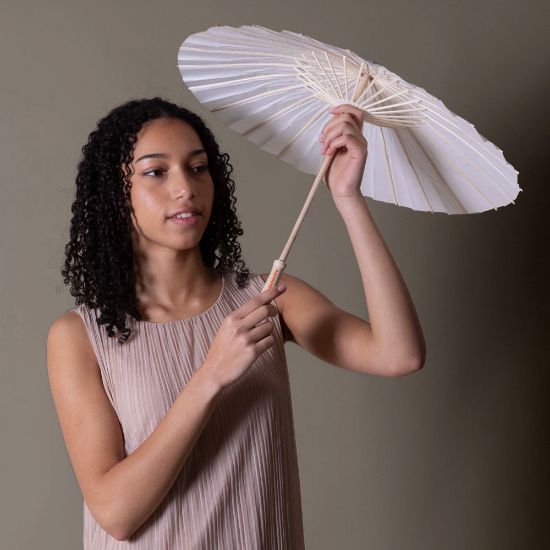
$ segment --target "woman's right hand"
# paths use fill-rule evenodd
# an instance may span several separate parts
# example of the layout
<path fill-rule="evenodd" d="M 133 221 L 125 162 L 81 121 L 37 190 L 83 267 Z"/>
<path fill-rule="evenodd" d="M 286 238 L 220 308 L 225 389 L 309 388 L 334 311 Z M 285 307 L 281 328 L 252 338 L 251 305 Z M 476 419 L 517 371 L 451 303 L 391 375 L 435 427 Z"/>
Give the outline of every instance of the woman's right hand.
<path fill-rule="evenodd" d="M 277 307 L 269 302 L 286 291 L 286 287 L 281 291 L 275 286 L 260 293 L 227 316 L 222 323 L 218 332 L 213 340 L 205 362 L 201 368 L 211 376 L 216 385 L 222 390 L 242 376 L 260 355 L 273 345 L 274 339 L 272 333 L 275 324 L 266 317 L 275 317 L 277 313 Z"/>

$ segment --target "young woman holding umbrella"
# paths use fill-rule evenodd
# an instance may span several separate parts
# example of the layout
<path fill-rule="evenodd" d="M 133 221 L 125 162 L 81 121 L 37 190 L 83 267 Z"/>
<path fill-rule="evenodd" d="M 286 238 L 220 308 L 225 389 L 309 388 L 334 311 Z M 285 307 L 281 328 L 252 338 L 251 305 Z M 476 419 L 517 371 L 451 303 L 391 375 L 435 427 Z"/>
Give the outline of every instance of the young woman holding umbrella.
<path fill-rule="evenodd" d="M 237 236 L 243 234 L 235 210 L 234 188 L 228 156 L 220 153 L 213 136 L 196 114 L 160 98 L 131 101 L 112 110 L 90 135 L 78 168 L 76 194 L 63 274 L 77 305 L 53 322 L 48 333 L 47 356 L 50 385 L 67 449 L 84 498 L 84 549 L 122 548 L 126 545 L 141 549 L 240 548 L 304 548 L 299 477 L 284 341 L 293 341 L 317 357 L 338 367 L 383 376 L 401 376 L 418 370 L 424 364 L 425 348 L 421 328 L 406 286 L 357 189 L 368 151 L 354 106 L 342 105 L 325 128 L 323 150 L 337 152 L 326 176 L 327 185 L 346 224 L 360 268 L 371 322 L 337 308 L 328 298 L 301 279 L 285 274 L 281 279 L 288 289 L 260 292 L 268 274 L 249 274 L 241 258 Z"/>

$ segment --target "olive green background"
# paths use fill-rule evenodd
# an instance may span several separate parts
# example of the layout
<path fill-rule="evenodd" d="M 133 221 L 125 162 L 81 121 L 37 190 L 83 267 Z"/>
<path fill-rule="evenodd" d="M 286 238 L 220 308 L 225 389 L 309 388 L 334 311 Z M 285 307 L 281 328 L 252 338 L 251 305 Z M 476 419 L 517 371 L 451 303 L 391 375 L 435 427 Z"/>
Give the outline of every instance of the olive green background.
<path fill-rule="evenodd" d="M 60 275 L 80 150 L 99 118 L 127 99 L 160 95 L 194 110 L 205 119 L 234 166 L 239 212 L 245 232 L 240 242 L 249 269 L 268 272 L 290 233 L 313 179 L 254 146 L 201 107 L 182 82 L 177 67 L 177 48 L 187 36 L 217 24 L 236 26 L 251 24 L 303 33 L 372 59 L 435 95 L 504 151 L 505 158 L 519 171 L 520 192 L 515 205 L 469 216 L 422 213 L 366 199 L 413 296 L 427 340 L 428 358 L 423 371 L 398 379 L 369 376 L 333 368 L 293 344 L 285 345 L 291 378 L 307 549 L 441 550 L 549 549 L 548 528 L 548 426 L 547 421 L 549 349 L 548 172 L 549 10 L 546 2 L 482 1 L 281 1 L 275 2 L 5 1 L 0 14 L 1 120 L 0 283 L 0 407 L 1 419 L 0 488 L 0 547 L 4 549 L 73 550 L 82 545 L 82 497 L 65 448 L 48 385 L 46 365 L 46 336 L 50 323 L 74 303 Z M 345 226 L 325 186 L 320 187 L 289 257 L 287 272 L 306 280 L 342 308 L 368 319 L 359 271 Z"/>

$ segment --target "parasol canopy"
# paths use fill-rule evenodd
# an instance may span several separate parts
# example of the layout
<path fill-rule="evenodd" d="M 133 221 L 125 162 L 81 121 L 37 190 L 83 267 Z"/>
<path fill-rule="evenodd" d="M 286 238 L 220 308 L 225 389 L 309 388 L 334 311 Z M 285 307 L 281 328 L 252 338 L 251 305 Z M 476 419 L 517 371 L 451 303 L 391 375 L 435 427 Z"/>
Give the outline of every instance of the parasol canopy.
<path fill-rule="evenodd" d="M 363 134 L 368 143 L 368 154 L 360 188 L 363 195 L 372 199 L 416 210 L 452 214 L 478 213 L 513 203 L 521 189 L 517 182 L 518 171 L 504 159 L 502 150 L 481 135 L 473 125 L 446 107 L 442 101 L 372 60 L 366 60 L 349 50 L 321 42 L 305 35 L 285 30 L 279 32 L 257 25 L 244 25 L 237 28 L 219 25 L 188 36 L 178 50 L 178 67 L 184 83 L 204 107 L 221 118 L 229 127 L 266 151 L 303 172 L 318 175 L 291 236 L 279 260 L 282 266 L 313 196 L 332 158 L 321 155 L 318 138 L 324 125 L 331 119 L 330 108 L 345 103 L 359 107 L 364 113 Z"/>

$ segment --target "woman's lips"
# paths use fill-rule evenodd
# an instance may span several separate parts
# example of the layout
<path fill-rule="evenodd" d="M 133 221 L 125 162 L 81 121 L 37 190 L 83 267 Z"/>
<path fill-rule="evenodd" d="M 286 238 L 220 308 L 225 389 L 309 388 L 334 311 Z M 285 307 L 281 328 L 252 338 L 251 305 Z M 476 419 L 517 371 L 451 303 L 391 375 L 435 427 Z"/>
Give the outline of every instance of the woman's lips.
<path fill-rule="evenodd" d="M 168 220 L 179 225 L 192 225 L 199 221 L 200 214 L 195 214 L 195 215 L 188 217 L 184 218 L 180 218 L 174 217 L 168 218 Z"/>

